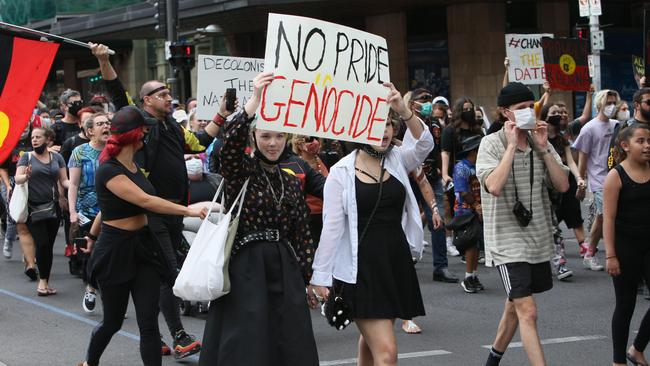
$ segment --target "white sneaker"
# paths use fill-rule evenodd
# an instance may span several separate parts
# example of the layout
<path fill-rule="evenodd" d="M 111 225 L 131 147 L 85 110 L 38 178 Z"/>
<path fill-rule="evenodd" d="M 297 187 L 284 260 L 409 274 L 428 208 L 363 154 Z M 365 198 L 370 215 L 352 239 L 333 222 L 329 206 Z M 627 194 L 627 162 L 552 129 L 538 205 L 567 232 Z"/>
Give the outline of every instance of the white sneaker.
<path fill-rule="evenodd" d="M 455 257 L 460 255 L 459 251 L 456 248 L 452 243 L 452 245 L 448 245 L 451 243 L 447 242 L 447 255 Z"/>
<path fill-rule="evenodd" d="M 14 242 L 5 240 L 4 242 L 3 249 L 3 256 L 7 259 L 11 259 L 12 255 L 13 243 Z"/>
<path fill-rule="evenodd" d="M 96 301 L 96 294 L 87 290 L 86 289 L 84 296 L 84 298 L 82 302 L 82 306 L 85 312 L 88 313 L 93 313 L 95 309 Z"/>
<path fill-rule="evenodd" d="M 599 264 L 597 257 L 593 256 L 589 256 L 585 255 L 583 259 L 583 265 L 587 268 L 593 271 L 601 271 L 605 268 L 603 266 Z"/>

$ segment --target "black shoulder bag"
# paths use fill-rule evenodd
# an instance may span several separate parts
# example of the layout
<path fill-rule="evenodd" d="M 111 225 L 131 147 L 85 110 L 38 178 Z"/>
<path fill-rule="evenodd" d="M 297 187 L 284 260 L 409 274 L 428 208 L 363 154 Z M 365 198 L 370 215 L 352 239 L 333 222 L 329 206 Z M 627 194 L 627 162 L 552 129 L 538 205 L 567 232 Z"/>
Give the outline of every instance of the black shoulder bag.
<path fill-rule="evenodd" d="M 29 218 L 32 223 L 53 219 L 59 219 L 59 208 L 56 197 L 56 191 L 53 186 L 52 193 L 52 199 L 50 202 L 32 205 L 33 204 L 28 204 L 29 210 Z M 50 152 L 50 161 L 48 165 L 51 172 L 53 155 Z M 28 162 L 30 161 L 32 157 L 31 153 L 27 153 L 29 157 Z"/>

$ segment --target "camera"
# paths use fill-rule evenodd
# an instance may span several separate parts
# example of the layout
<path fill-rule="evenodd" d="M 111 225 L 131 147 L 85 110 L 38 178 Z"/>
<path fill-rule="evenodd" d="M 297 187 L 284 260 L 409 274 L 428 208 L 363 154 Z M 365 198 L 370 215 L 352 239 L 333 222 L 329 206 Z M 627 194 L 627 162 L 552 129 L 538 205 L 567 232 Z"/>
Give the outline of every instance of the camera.
<path fill-rule="evenodd" d="M 515 204 L 513 209 L 513 213 L 515 216 L 518 222 L 521 227 L 527 227 L 532 219 L 532 212 L 525 208 L 523 204 L 518 200 L 517 200 Z"/>

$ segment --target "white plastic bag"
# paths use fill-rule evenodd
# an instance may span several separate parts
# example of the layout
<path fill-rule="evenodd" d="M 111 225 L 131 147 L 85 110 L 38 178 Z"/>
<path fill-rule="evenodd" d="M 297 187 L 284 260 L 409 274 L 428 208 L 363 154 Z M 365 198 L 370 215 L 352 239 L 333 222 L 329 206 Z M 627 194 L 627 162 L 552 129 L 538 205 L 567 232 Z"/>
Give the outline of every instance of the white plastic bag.
<path fill-rule="evenodd" d="M 232 206 L 216 225 L 208 220 L 204 219 L 195 237 L 179 274 L 176 279 L 173 289 L 175 295 L 186 301 L 210 301 L 218 298 L 230 292 L 230 285 L 228 267 L 232 246 L 236 233 L 240 214 L 248 183 L 248 179 L 233 202 Z M 213 205 L 225 185 L 225 180 L 222 180 L 213 199 Z M 239 204 L 237 215 L 232 219 L 232 210 Z M 206 217 L 210 216 L 212 208 L 211 207 Z M 222 198 L 222 208 L 225 203 Z"/>
<path fill-rule="evenodd" d="M 17 223 L 26 223 L 28 216 L 28 183 L 27 181 L 22 184 L 16 184 L 11 195 L 11 198 L 9 202 L 9 213 L 12 219 Z"/>

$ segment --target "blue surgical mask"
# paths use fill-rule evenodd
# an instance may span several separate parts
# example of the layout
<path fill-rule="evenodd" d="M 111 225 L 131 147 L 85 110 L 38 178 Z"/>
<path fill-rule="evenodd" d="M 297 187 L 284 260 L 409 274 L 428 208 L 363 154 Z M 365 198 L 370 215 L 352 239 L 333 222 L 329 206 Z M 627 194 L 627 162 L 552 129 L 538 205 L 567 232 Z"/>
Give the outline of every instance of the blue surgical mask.
<path fill-rule="evenodd" d="M 421 117 L 427 118 L 431 116 L 432 112 L 432 103 L 430 102 L 424 102 L 426 103 L 422 103 L 421 106 L 420 113 Z"/>

